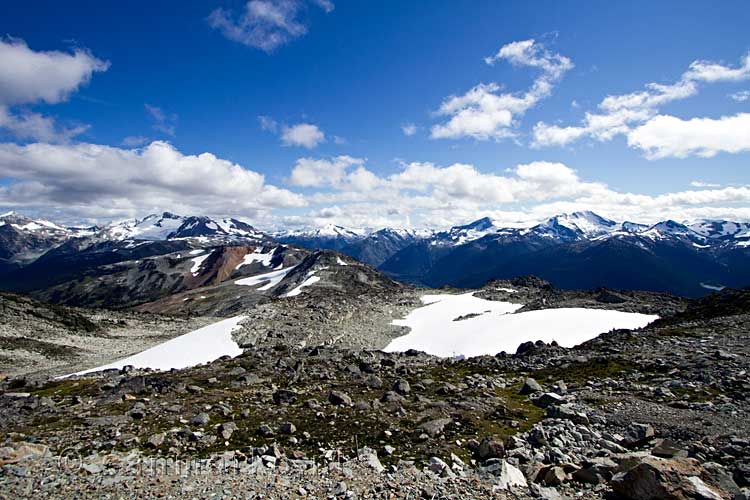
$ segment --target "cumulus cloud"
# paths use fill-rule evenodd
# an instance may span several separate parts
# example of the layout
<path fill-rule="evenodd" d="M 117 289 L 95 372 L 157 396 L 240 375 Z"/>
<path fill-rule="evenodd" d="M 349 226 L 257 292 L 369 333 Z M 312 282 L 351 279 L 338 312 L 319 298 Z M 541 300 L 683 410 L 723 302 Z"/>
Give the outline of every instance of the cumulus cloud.
<path fill-rule="evenodd" d="M 100 60 L 84 49 L 75 49 L 70 53 L 55 51 L 33 51 L 23 40 L 12 38 L 0 39 L 0 103 L 6 106 L 39 102 L 54 104 L 66 101 L 72 93 L 89 82 L 94 72 L 106 71 L 109 67 L 109 62 Z"/>
<path fill-rule="evenodd" d="M 301 195 L 265 183 L 264 176 L 209 153 L 186 155 L 168 143 L 156 141 L 141 149 L 128 149 L 85 143 L 66 145 L 35 143 L 26 145 L 0 144 L 0 176 L 11 179 L 10 183 L 0 188 L 0 195 L 3 205 L 21 207 L 58 207 L 79 215 L 100 217 L 107 214 L 128 216 L 153 210 L 169 210 L 197 213 L 252 215 L 275 208 L 305 206 L 305 201 Z"/>
<path fill-rule="evenodd" d="M 647 158 L 654 159 L 669 157 L 685 158 L 689 156 L 712 157 L 721 152 L 734 153 L 750 151 L 750 113 L 742 113 L 732 116 L 724 116 L 719 119 L 703 118 L 696 118 L 685 120 L 672 116 L 659 115 L 628 133 L 628 145 L 643 150 Z"/>
<path fill-rule="evenodd" d="M 313 149 L 327 140 L 325 134 L 317 125 L 309 123 L 300 123 L 291 125 L 277 122 L 273 117 L 261 115 L 258 119 L 262 130 L 279 135 L 282 145 L 286 147 L 303 147 L 309 149 Z M 339 145 L 347 143 L 345 138 L 335 135 L 332 138 L 334 143 Z"/>
<path fill-rule="evenodd" d="M 303 187 L 339 186 L 345 177 L 348 169 L 353 166 L 363 165 L 365 160 L 348 156 L 339 156 L 331 159 L 325 159 L 303 158 L 298 159 L 292 171 L 289 181 L 291 185 Z"/>
<path fill-rule="evenodd" d="M 729 95 L 729 97 L 733 100 L 737 102 L 743 102 L 750 101 L 750 91 L 746 90 L 744 91 L 740 91 Z"/>
<path fill-rule="evenodd" d="M 316 125 L 307 123 L 302 123 L 294 125 L 281 127 L 281 138 L 283 146 L 297 146 L 312 149 L 318 146 L 320 143 L 325 142 L 325 135 L 321 129 Z"/>
<path fill-rule="evenodd" d="M 551 125 L 544 122 L 538 122 L 533 129 L 533 147 L 564 146 L 585 137 L 590 137 L 599 141 L 607 141 L 618 135 L 629 135 L 637 127 L 647 123 L 659 114 L 659 107 L 697 95 L 700 83 L 729 82 L 750 79 L 750 54 L 743 58 L 739 66 L 735 67 L 704 61 L 693 61 L 677 82 L 670 84 L 648 83 L 644 90 L 622 95 L 611 95 L 604 98 L 598 106 L 599 111 L 586 113 L 582 124 L 570 126 Z M 628 142 L 637 146 L 640 142 L 636 140 Z M 658 120 L 656 124 L 664 125 L 664 120 Z M 651 155 L 654 159 L 660 155 Z M 654 124 L 649 129 L 654 130 Z"/>
<path fill-rule="evenodd" d="M 494 55 L 484 59 L 489 66 L 504 60 L 515 66 L 523 66 L 537 69 L 542 72 L 527 91 L 517 94 L 500 92 L 502 87 L 495 82 L 478 84 L 464 94 L 451 96 L 445 99 L 435 114 L 448 117 L 446 122 L 434 125 L 431 130 L 431 138 L 438 139 L 470 137 L 478 140 L 499 139 L 512 137 L 516 134 L 514 128 L 517 119 L 541 100 L 549 96 L 555 83 L 561 79 L 566 72 L 573 68 L 573 64 L 569 58 L 551 53 L 540 43 L 533 40 L 511 42 L 503 47 Z"/>
<path fill-rule="evenodd" d="M 66 142 L 85 132 L 90 126 L 84 125 L 63 126 L 57 123 L 54 118 L 26 110 L 21 110 L 15 113 L 5 107 L 0 106 L 0 128 L 5 129 L 18 139 L 23 140 L 34 140 L 57 143 L 58 142 Z"/>
<path fill-rule="evenodd" d="M 208 21 L 211 27 L 218 30 L 228 39 L 271 53 L 277 48 L 307 33 L 307 25 L 299 19 L 301 10 L 308 4 L 302 0 L 251 0 L 246 3 L 244 11 L 238 16 L 228 10 L 219 7 L 209 14 Z M 328 13 L 334 9 L 334 4 L 329 0 L 314 0 L 310 2 Z"/>
<path fill-rule="evenodd" d="M 78 48 L 74 49 L 69 53 L 57 51 L 34 51 L 22 40 L 14 38 L 0 39 L 0 126 L 21 140 L 38 140 L 50 142 L 64 142 L 84 132 L 88 127 L 84 125 L 64 126 L 58 125 L 53 118 L 25 109 L 15 109 L 19 106 L 33 105 L 38 103 L 55 104 L 66 101 L 70 95 L 89 82 L 94 73 L 106 71 L 110 64 L 93 56 L 89 51 Z"/>
<path fill-rule="evenodd" d="M 529 224 L 560 213 L 581 210 L 592 210 L 618 220 L 626 219 L 649 222 L 671 218 L 682 220 L 689 218 L 713 217 L 750 219 L 750 187 L 744 186 L 723 188 L 711 184 L 693 185 L 696 189 L 653 196 L 613 190 L 604 183 L 582 179 L 576 170 L 562 163 L 541 161 L 517 165 L 500 173 L 479 171 L 474 165 L 458 163 L 444 166 L 423 162 L 404 163 L 397 172 L 387 175 L 379 175 L 368 169 L 365 159 L 344 157 L 326 159 L 299 159 L 289 180 L 292 185 L 317 189 L 305 196 L 311 208 L 307 214 L 281 218 L 288 225 L 320 225 L 334 223 L 357 228 L 376 228 L 387 225 L 443 228 L 488 216 L 510 225 Z"/>
<path fill-rule="evenodd" d="M 157 131 L 161 132 L 170 136 L 175 136 L 176 129 L 176 125 L 178 118 L 177 114 L 165 112 L 162 108 L 148 104 L 143 105 L 152 120 L 152 128 Z"/>

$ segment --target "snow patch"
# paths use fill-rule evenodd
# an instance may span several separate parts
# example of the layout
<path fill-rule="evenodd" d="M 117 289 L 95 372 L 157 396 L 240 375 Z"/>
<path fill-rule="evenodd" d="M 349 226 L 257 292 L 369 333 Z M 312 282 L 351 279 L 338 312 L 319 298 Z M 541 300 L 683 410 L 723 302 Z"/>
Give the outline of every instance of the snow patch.
<path fill-rule="evenodd" d="M 193 265 L 191 269 L 191 273 L 195 276 L 199 274 L 201 267 L 203 263 L 211 254 L 211 253 L 199 256 L 192 259 Z"/>
<path fill-rule="evenodd" d="M 383 351 L 397 352 L 415 349 L 442 357 L 494 355 L 502 351 L 514 352 L 522 342 L 540 340 L 547 342 L 555 341 L 562 346 L 571 347 L 591 339 L 614 328 L 640 328 L 655 320 L 658 316 L 597 309 L 570 308 L 548 309 L 512 314 L 523 306 L 522 304 L 484 300 L 473 296 L 473 292 L 459 295 L 424 295 L 421 300 L 425 305 L 409 313 L 405 319 L 395 320 L 391 324 L 408 327 L 412 330 L 407 334 L 392 341 Z M 457 321 L 453 320 L 468 315 L 478 315 Z"/>
<path fill-rule="evenodd" d="M 267 273 L 245 278 L 235 281 L 235 285 L 252 286 L 267 282 L 268 283 L 257 289 L 261 291 L 268 290 L 278 284 L 290 271 L 297 266 L 293 266 L 288 268 L 277 270 Z"/>
<path fill-rule="evenodd" d="M 273 248 L 266 253 L 260 252 L 256 249 L 253 253 L 247 254 L 243 257 L 243 261 L 238 264 L 235 269 L 238 269 L 243 266 L 251 264 L 255 262 L 259 262 L 266 267 L 270 266 L 274 255 Z"/>
<path fill-rule="evenodd" d="M 316 276 L 311 273 L 309 273 L 306 280 L 294 289 L 283 296 L 286 297 L 292 297 L 300 295 L 303 287 L 309 286 L 319 281 L 320 281 L 320 277 Z"/>
<path fill-rule="evenodd" d="M 341 259 L 341 258 L 337 256 L 336 258 L 337 260 L 337 264 L 343 266 L 348 266 L 348 264 Z"/>
<path fill-rule="evenodd" d="M 232 338 L 232 332 L 239 328 L 239 323 L 244 320 L 247 316 L 236 316 L 207 326 L 170 340 L 137 354 L 106 365 L 72 374 L 79 375 L 110 369 L 121 369 L 125 366 L 131 365 L 137 368 L 149 368 L 157 370 L 163 370 L 180 369 L 213 361 L 223 356 L 228 355 L 234 357 L 244 352 Z"/>

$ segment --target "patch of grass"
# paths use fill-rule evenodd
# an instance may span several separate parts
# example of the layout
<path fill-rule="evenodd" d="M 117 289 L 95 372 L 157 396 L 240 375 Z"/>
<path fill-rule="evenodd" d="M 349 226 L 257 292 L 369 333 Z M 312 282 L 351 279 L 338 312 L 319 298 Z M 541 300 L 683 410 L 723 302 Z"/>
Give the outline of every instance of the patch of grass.
<path fill-rule="evenodd" d="M 91 379 L 64 379 L 49 382 L 42 387 L 30 392 L 34 395 L 41 397 L 45 396 L 54 397 L 60 397 L 76 395 L 83 395 L 88 392 L 95 390 L 97 386 L 95 380 Z"/>
<path fill-rule="evenodd" d="M 688 328 L 665 328 L 656 330 L 654 333 L 660 337 L 675 338 L 700 338 L 700 335 Z"/>
<path fill-rule="evenodd" d="M 79 350 L 75 347 L 56 344 L 26 337 L 0 337 L 0 348 L 8 350 L 25 350 L 31 352 L 36 352 L 41 354 L 47 358 L 64 358 L 74 354 Z"/>
<path fill-rule="evenodd" d="M 556 367 L 550 367 L 532 372 L 529 375 L 539 381 L 552 381 L 561 380 L 571 383 L 583 383 L 589 380 L 596 380 L 606 378 L 616 378 L 626 372 L 633 371 L 638 369 L 638 365 L 630 361 L 618 358 L 602 358 L 585 361 L 587 362 L 576 362 Z"/>

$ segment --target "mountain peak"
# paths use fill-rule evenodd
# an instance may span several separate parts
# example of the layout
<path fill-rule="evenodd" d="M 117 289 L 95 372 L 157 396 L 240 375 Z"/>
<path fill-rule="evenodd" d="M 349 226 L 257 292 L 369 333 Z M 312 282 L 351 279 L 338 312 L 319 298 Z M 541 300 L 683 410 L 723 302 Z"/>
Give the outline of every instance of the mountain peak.
<path fill-rule="evenodd" d="M 481 231 L 489 229 L 494 227 L 493 220 L 488 217 L 483 217 L 468 224 L 460 226 L 455 226 L 454 229 L 465 230 L 470 230 Z"/>

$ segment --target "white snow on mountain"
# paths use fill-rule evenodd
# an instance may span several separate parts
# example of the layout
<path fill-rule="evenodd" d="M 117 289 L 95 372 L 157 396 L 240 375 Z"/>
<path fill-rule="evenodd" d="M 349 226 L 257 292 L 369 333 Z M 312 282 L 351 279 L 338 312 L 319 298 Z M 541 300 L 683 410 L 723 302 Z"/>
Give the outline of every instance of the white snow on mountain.
<path fill-rule="evenodd" d="M 293 266 L 288 268 L 276 270 L 266 273 L 234 281 L 236 285 L 249 286 L 256 286 L 265 283 L 265 285 L 256 290 L 262 291 L 269 290 L 278 284 L 290 271 L 297 266 Z"/>
<path fill-rule="evenodd" d="M 238 269 L 243 266 L 258 262 L 266 267 L 270 266 L 274 255 L 274 248 L 268 250 L 264 253 L 260 247 L 253 252 L 254 253 L 246 254 L 243 258 L 242 262 L 237 265 L 235 269 Z"/>
<path fill-rule="evenodd" d="M 750 223 L 743 222 L 743 223 L 727 221 L 723 221 L 700 220 L 689 226 L 695 232 L 703 236 L 712 240 L 727 242 L 736 247 L 743 248 L 750 245 L 747 241 L 750 240 Z"/>
<path fill-rule="evenodd" d="M 132 219 L 111 225 L 105 229 L 105 233 L 115 240 L 121 240 L 132 239 L 158 241 L 167 239 L 169 235 L 177 230 L 184 222 L 183 218 L 166 213 L 162 215 L 150 215 L 142 219 Z"/>
<path fill-rule="evenodd" d="M 619 227 L 614 221 L 602 217 L 590 211 L 584 211 L 560 215 L 555 218 L 560 225 L 579 232 L 586 237 L 593 237 L 608 233 Z"/>
<path fill-rule="evenodd" d="M 314 275 L 314 271 L 307 274 L 305 281 L 289 292 L 284 295 L 286 297 L 293 297 L 297 296 L 301 294 L 303 288 L 311 285 L 320 281 L 320 277 Z"/>
<path fill-rule="evenodd" d="M 414 310 L 404 319 L 392 321 L 395 326 L 405 326 L 411 329 L 409 333 L 393 340 L 384 350 L 388 352 L 399 352 L 414 349 L 442 357 L 494 355 L 502 351 L 514 352 L 522 342 L 541 340 L 545 342 L 555 341 L 562 346 L 571 347 L 591 339 L 614 328 L 640 328 L 655 320 L 657 316 L 598 309 L 568 308 L 538 310 L 514 314 L 523 304 L 485 300 L 473 296 L 473 292 L 459 295 L 426 295 L 421 298 L 424 306 Z"/>
<path fill-rule="evenodd" d="M 223 356 L 229 356 L 236 357 L 244 352 L 232 338 L 232 332 L 239 328 L 246 316 L 236 316 L 207 326 L 170 340 L 144 351 L 109 364 L 78 372 L 71 375 L 80 375 L 110 369 L 121 369 L 125 366 L 131 365 L 136 368 L 162 370 L 181 369 L 213 361 Z"/>
<path fill-rule="evenodd" d="M 362 238 L 366 234 L 360 230 L 344 228 L 344 227 L 332 224 L 329 224 L 319 228 L 284 231 L 274 233 L 274 236 L 281 237 L 289 237 L 305 239 L 335 239 L 354 240 Z"/>
<path fill-rule="evenodd" d="M 204 261 L 212 254 L 210 253 L 198 256 L 192 259 L 193 264 L 191 269 L 191 273 L 196 277 L 199 273 Z"/>
<path fill-rule="evenodd" d="M 132 219 L 110 224 L 101 231 L 101 236 L 106 239 L 119 240 L 135 240 L 158 241 L 177 238 L 195 238 L 201 240 L 214 237 L 231 238 L 264 239 L 265 235 L 244 222 L 230 218 L 214 219 L 202 216 L 181 216 L 166 212 L 160 215 L 156 214 L 149 215 L 141 219 Z"/>
<path fill-rule="evenodd" d="M 13 211 L 10 211 L 0 215 L 0 227 L 7 225 L 23 233 L 30 233 L 40 235 L 63 237 L 79 235 L 89 229 L 85 228 L 69 228 L 61 226 L 53 222 L 43 219 L 33 219 Z"/>

